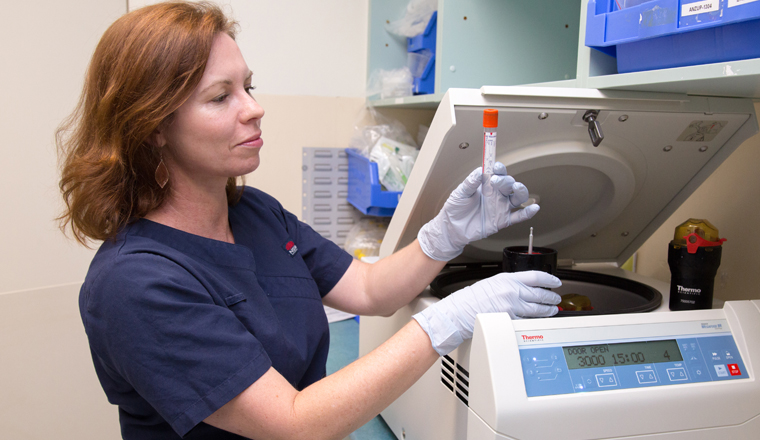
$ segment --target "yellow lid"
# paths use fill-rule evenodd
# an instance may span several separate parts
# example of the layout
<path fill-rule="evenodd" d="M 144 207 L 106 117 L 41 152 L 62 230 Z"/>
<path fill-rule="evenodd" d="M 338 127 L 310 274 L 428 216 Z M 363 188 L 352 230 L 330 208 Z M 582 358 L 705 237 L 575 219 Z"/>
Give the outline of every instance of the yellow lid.
<path fill-rule="evenodd" d="M 561 301 L 558 306 L 560 310 L 567 311 L 585 311 L 594 310 L 590 300 L 587 296 L 573 293 L 561 295 Z"/>
<path fill-rule="evenodd" d="M 708 221 L 704 219 L 696 219 L 690 218 L 685 222 L 676 227 L 673 240 L 675 244 L 686 245 L 687 243 L 684 237 L 692 233 L 694 233 L 705 240 L 711 242 L 717 242 L 720 240 L 718 230 Z"/>

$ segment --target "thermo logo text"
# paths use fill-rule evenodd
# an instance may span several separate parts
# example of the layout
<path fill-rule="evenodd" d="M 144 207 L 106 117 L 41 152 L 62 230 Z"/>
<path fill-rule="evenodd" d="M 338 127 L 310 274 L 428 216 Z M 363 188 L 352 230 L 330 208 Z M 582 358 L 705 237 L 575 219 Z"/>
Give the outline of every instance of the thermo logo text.
<path fill-rule="evenodd" d="M 677 285 L 677 287 L 678 293 L 682 294 L 686 294 L 695 295 L 701 294 L 701 289 L 693 288 L 687 288 L 680 285 Z"/>

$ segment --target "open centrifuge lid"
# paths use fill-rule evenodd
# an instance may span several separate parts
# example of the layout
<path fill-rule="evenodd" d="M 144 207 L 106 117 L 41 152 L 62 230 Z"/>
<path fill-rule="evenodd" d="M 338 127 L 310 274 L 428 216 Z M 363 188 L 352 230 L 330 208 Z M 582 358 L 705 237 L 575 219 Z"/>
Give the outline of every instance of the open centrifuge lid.
<path fill-rule="evenodd" d="M 535 217 L 524 223 L 513 225 L 486 239 L 470 244 L 455 262 L 500 261 L 503 247 L 526 244 L 530 227 L 534 227 L 534 245 L 558 249 L 559 259 L 571 259 L 575 262 L 624 262 L 742 142 L 759 131 L 753 105 L 749 99 L 695 97 L 687 95 L 578 89 L 511 87 L 484 87 L 479 89 L 450 89 L 441 101 L 381 247 L 380 256 L 386 256 L 412 242 L 421 227 L 438 213 L 450 193 L 471 171 L 482 164 L 483 109 L 493 108 L 499 111 L 496 157 L 516 180 L 525 184 L 542 209 Z M 588 110 L 596 110 L 604 137 L 598 148 L 592 145 L 584 116 Z"/>

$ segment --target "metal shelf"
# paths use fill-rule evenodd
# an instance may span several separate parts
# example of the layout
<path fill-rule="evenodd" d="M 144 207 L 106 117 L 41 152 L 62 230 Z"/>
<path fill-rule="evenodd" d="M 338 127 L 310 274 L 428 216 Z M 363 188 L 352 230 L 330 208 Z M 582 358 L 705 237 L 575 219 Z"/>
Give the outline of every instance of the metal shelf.
<path fill-rule="evenodd" d="M 444 95 L 442 94 L 430 94 L 426 95 L 420 95 L 404 97 L 383 99 L 368 100 L 369 103 L 376 107 L 400 107 L 412 109 L 436 109 Z"/>
<path fill-rule="evenodd" d="M 585 86 L 589 88 L 650 91 L 655 92 L 674 92 L 695 95 L 760 98 L 760 59 L 738 61 L 642 72 L 596 76 L 587 78 Z"/>

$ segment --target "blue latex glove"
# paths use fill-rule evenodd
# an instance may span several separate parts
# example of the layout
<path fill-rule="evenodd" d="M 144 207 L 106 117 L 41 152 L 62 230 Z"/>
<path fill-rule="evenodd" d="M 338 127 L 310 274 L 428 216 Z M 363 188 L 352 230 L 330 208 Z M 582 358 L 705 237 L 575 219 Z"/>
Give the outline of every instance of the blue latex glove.
<path fill-rule="evenodd" d="M 497 161 L 494 168 L 494 174 L 486 185 L 481 185 L 482 173 L 481 167 L 476 168 L 451 194 L 437 216 L 421 228 L 418 234 L 418 240 L 424 253 L 431 258 L 440 261 L 448 261 L 461 254 L 465 246 L 471 242 L 487 237 L 508 226 L 532 218 L 540 208 L 535 203 L 522 209 L 517 208 L 529 199 L 528 189 L 521 183 L 515 182 L 514 178 L 506 174 L 506 167 Z"/>
<path fill-rule="evenodd" d="M 464 341 L 471 338 L 474 330 L 476 314 L 501 312 L 508 313 L 513 320 L 522 317 L 545 317 L 555 315 L 558 311 L 557 305 L 562 299 L 557 293 L 540 288 L 556 288 L 561 286 L 561 281 L 553 275 L 539 271 L 527 271 L 512 273 L 501 273 L 459 290 L 421 312 L 413 316 L 430 338 L 434 349 L 442 356 L 452 351 Z"/>

